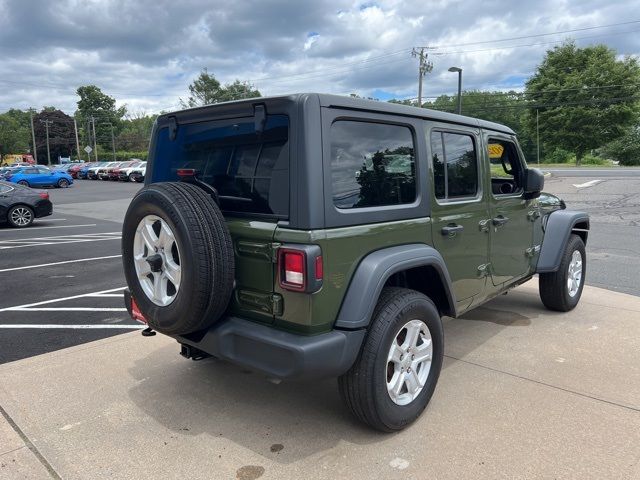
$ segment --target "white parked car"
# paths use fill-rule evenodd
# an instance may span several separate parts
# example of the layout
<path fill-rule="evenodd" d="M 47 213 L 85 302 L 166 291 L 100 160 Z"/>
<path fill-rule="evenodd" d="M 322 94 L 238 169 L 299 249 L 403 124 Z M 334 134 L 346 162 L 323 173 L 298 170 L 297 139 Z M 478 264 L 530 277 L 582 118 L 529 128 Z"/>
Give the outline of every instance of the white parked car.
<path fill-rule="evenodd" d="M 133 163 L 126 167 L 120 167 L 118 170 L 118 176 L 119 180 L 128 181 L 135 181 L 134 176 L 135 178 L 134 172 L 139 172 L 142 168 L 146 168 L 146 161 L 139 160 L 135 159 L 132 159 Z"/>

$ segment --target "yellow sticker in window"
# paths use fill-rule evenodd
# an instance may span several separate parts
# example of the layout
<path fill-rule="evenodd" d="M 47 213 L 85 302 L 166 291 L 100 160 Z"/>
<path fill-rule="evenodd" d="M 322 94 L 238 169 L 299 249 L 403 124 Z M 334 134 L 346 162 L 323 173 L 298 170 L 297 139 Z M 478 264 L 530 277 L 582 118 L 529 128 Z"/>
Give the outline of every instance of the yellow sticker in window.
<path fill-rule="evenodd" d="M 500 158 L 504 152 L 504 148 L 502 144 L 489 144 L 488 147 L 489 156 L 491 159 L 496 158 Z"/>

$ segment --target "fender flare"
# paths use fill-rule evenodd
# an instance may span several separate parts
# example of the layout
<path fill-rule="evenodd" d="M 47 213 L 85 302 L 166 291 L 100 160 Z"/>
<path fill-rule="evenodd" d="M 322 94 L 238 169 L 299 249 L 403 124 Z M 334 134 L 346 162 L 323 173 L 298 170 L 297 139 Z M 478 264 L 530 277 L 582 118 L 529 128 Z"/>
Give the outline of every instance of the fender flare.
<path fill-rule="evenodd" d="M 549 214 L 544 225 L 544 237 L 542 242 L 540 255 L 537 262 L 536 273 L 547 273 L 557 271 L 560 265 L 562 253 L 565 249 L 570 236 L 575 229 L 576 224 L 581 223 L 586 223 L 587 227 L 584 233 L 585 243 L 589 228 L 589 217 L 587 213 L 578 211 L 564 210 L 556 210 Z"/>
<path fill-rule="evenodd" d="M 446 314 L 455 316 L 455 301 L 450 277 L 443 258 L 437 250 L 425 244 L 410 244 L 386 248 L 368 254 L 359 264 L 353 276 L 342 303 L 335 326 L 338 328 L 349 329 L 365 328 L 369 325 L 378 298 L 386 282 L 393 274 L 416 267 L 431 266 L 437 271 L 443 286 L 449 306 Z"/>

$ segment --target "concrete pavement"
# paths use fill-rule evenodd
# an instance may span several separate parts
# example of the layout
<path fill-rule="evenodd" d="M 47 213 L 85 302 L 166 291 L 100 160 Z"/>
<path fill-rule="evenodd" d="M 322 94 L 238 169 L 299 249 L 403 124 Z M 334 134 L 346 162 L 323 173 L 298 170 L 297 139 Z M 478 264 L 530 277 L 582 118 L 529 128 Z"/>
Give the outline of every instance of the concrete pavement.
<path fill-rule="evenodd" d="M 374 432 L 358 424 L 343 407 L 334 381 L 272 384 L 257 374 L 211 359 L 197 363 L 179 357 L 177 343 L 161 335 L 147 339 L 134 332 L 0 366 L 0 404 L 15 428 L 0 420 L 0 478 L 105 478 L 320 479 L 351 478 L 418 479 L 511 478 L 640 479 L 640 298 L 586 286 L 580 306 L 566 315 L 543 310 L 534 281 L 460 318 L 445 320 L 446 361 L 436 392 L 424 415 L 407 430 L 390 436 Z"/>

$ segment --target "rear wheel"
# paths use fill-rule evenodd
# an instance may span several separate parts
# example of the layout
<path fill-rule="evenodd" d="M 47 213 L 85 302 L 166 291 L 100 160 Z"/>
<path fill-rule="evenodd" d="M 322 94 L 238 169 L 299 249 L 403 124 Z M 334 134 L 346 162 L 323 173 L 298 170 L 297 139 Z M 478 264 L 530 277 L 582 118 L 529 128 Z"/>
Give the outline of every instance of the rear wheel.
<path fill-rule="evenodd" d="M 434 391 L 441 369 L 443 357 L 443 330 L 439 313 L 433 302 L 426 296 L 416 291 L 400 288 L 386 288 L 379 299 L 368 334 L 358 358 L 350 370 L 339 379 L 340 393 L 348 407 L 358 419 L 378 430 L 390 432 L 404 428 L 418 418 L 428 403 Z"/>
<path fill-rule="evenodd" d="M 9 209 L 7 216 L 7 220 L 10 225 L 16 228 L 22 228 L 30 226 L 33 222 L 34 218 L 34 214 L 33 210 L 29 207 L 25 205 L 18 205 Z"/>
<path fill-rule="evenodd" d="M 569 239 L 562 256 L 560 266 L 556 272 L 544 273 L 540 274 L 539 283 L 539 291 L 542 302 L 548 309 L 565 312 L 573 309 L 579 302 L 583 289 L 586 270 L 586 255 L 584 242 L 578 235 L 572 234 Z"/>
<path fill-rule="evenodd" d="M 210 196 L 194 185 L 170 182 L 153 184 L 142 189 L 133 199 L 125 217 L 122 240 L 123 260 L 127 282 L 142 313 L 154 329 L 170 335 L 180 335 L 207 328 L 217 321 L 224 312 L 231 296 L 234 279 L 234 254 L 230 235 L 221 212 Z"/>

